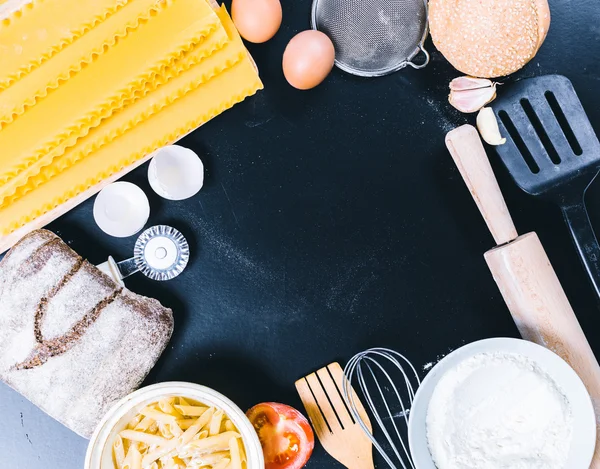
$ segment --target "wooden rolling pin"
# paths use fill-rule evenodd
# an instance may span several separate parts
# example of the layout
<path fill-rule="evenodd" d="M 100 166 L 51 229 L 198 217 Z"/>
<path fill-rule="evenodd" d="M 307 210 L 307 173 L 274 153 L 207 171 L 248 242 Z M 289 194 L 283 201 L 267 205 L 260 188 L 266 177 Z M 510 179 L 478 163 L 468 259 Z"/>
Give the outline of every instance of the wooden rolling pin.
<path fill-rule="evenodd" d="M 543 346 L 555 352 L 571 365 L 583 381 L 592 399 L 596 413 L 597 429 L 595 454 L 590 468 L 600 469 L 600 367 L 538 237 L 534 232 L 519 237 L 476 129 L 468 124 L 450 131 L 446 137 L 446 144 L 488 227 L 498 246 L 484 254 L 485 258 L 502 295 L 523 338 Z"/>

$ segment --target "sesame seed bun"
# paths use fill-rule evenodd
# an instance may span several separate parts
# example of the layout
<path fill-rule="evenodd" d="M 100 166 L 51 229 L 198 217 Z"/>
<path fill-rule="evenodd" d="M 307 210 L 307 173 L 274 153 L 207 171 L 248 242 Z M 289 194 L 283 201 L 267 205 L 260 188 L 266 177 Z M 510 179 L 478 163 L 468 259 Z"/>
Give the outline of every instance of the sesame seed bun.
<path fill-rule="evenodd" d="M 429 0 L 429 20 L 432 39 L 438 49 L 454 67 L 465 74 L 478 77 L 491 78 L 507 75 L 517 71 L 533 58 L 541 46 L 547 34 L 550 23 L 550 10 L 547 0 Z"/>

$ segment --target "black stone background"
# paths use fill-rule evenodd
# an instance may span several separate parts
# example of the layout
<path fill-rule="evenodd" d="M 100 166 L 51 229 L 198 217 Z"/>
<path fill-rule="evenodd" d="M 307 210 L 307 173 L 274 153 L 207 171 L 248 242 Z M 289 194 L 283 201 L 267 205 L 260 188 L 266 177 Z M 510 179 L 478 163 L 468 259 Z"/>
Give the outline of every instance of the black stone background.
<path fill-rule="evenodd" d="M 362 348 L 386 345 L 407 355 L 424 376 L 423 367 L 462 345 L 483 338 L 519 335 L 481 256 L 494 243 L 443 143 L 445 132 L 474 118 L 460 114 L 447 104 L 447 83 L 458 74 L 427 41 L 432 54 L 431 65 L 420 71 L 409 69 L 378 79 L 360 79 L 335 70 L 324 84 L 311 91 L 299 92 L 287 85 L 282 74 L 281 59 L 286 43 L 294 34 L 309 27 L 310 0 L 283 1 L 284 23 L 275 39 L 264 45 L 250 45 L 265 84 L 265 90 L 197 130 L 180 143 L 198 152 L 206 166 L 206 187 L 196 196 L 180 203 L 162 200 L 152 192 L 146 179 L 147 164 L 123 178 L 142 186 L 151 200 L 151 216 L 148 225 L 170 224 L 181 230 L 191 243 L 192 257 L 188 268 L 178 279 L 160 284 L 137 274 L 127 285 L 138 293 L 155 297 L 175 311 L 176 330 L 166 351 L 145 383 L 184 379 L 211 386 L 231 397 L 244 409 L 260 401 L 280 401 L 303 409 L 294 388 L 294 380 L 335 359 L 343 362 Z M 534 61 L 506 81 L 550 73 L 564 74 L 572 80 L 595 127 L 600 131 L 600 4 L 595 0 L 551 0 L 553 18 L 548 38 Z M 0 466 L 8 468 L 82 468 L 87 442 L 51 419 L 7 386 L 0 384 Z M 600 352 L 600 312 L 557 208 L 519 192 L 497 161 L 491 158 L 519 232 L 537 231 L 594 349 Z M 93 198 L 48 226 L 63 237 L 77 252 L 98 264 L 110 254 L 121 260 L 131 255 L 136 237 L 118 239 L 102 234 L 92 219 Z M 317 444 L 308 469 L 341 467 Z M 594 222 L 599 229 L 600 183 L 590 189 L 587 203 Z"/>

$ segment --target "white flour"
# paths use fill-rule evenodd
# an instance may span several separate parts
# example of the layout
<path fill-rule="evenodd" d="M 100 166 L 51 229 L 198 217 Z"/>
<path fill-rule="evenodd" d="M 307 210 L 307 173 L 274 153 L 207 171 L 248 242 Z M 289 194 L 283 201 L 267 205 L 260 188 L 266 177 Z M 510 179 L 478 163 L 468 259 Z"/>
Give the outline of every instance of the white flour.
<path fill-rule="evenodd" d="M 532 361 L 518 354 L 488 354 L 482 353 L 464 361 L 443 376 L 436 387 L 429 405 L 426 424 L 429 447 L 438 469 L 564 469 L 572 438 L 573 420 L 570 403 L 551 378 Z"/>

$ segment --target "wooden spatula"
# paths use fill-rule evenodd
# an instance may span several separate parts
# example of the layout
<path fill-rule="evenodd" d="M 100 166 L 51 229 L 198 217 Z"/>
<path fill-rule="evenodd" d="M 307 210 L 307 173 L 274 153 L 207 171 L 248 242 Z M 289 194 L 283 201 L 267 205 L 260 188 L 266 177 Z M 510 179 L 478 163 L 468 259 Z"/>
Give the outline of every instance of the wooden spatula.
<path fill-rule="evenodd" d="M 349 469 L 374 469 L 372 454 L 372 443 L 352 416 L 344 401 L 341 393 L 344 377 L 342 369 L 339 364 L 334 362 L 316 372 L 298 380 L 295 384 L 299 394 L 319 440 L 324 448 L 330 455 Z M 353 398 L 361 418 L 370 431 L 372 431 L 370 421 L 360 401 L 352 388 Z"/>

